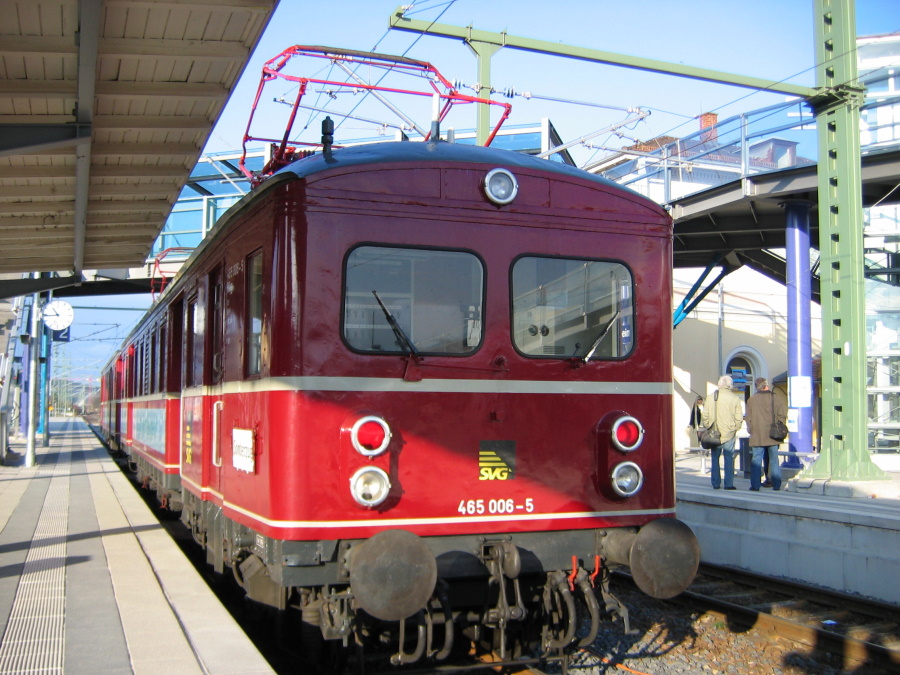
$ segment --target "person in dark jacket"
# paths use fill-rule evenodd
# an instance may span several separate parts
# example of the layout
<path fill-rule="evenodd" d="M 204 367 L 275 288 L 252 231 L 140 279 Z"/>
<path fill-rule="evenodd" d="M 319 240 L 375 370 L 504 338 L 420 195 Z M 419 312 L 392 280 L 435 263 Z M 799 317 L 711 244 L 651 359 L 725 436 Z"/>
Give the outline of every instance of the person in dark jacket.
<path fill-rule="evenodd" d="M 750 491 L 760 491 L 762 468 L 764 453 L 769 458 L 769 479 L 774 490 L 780 490 L 782 481 L 778 453 L 780 441 L 770 438 L 770 428 L 774 421 L 786 422 L 787 414 L 787 406 L 784 400 L 774 394 L 770 389 L 766 378 L 758 377 L 755 381 L 756 393 L 748 400 L 746 410 L 746 422 L 750 434 L 749 443 L 751 451 Z"/>
<path fill-rule="evenodd" d="M 691 410 L 690 426 L 694 436 L 691 441 L 696 440 L 696 446 L 700 447 L 700 436 L 703 430 L 702 418 L 704 398 L 698 396 Z"/>

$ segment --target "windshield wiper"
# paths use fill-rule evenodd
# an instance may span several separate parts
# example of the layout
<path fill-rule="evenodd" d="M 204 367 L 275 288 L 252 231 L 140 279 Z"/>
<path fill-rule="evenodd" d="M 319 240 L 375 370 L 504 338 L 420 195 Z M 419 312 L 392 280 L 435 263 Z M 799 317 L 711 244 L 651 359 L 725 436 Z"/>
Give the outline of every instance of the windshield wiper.
<path fill-rule="evenodd" d="M 614 323 L 619 318 L 620 311 L 617 310 L 596 339 L 595 339 L 590 348 L 581 361 L 586 364 L 590 360 L 602 341 L 604 339 Z"/>
<path fill-rule="evenodd" d="M 376 299 L 388 322 L 399 343 L 407 348 L 410 354 L 418 358 L 419 354 L 417 350 L 410 339 L 403 330 L 393 315 L 380 298 L 376 290 L 371 291 Z"/>

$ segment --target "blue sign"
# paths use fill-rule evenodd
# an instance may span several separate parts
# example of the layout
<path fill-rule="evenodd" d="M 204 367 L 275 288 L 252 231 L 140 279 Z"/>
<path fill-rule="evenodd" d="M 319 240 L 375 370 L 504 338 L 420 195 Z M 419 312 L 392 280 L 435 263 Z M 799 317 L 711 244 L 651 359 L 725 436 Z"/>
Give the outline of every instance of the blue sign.
<path fill-rule="evenodd" d="M 747 370 L 743 368 L 731 368 L 731 374 L 735 389 L 743 390 L 747 388 L 748 384 L 747 375 Z"/>
<path fill-rule="evenodd" d="M 70 342 L 70 336 L 71 326 L 61 330 L 55 330 L 51 331 L 51 340 L 54 342 Z"/>

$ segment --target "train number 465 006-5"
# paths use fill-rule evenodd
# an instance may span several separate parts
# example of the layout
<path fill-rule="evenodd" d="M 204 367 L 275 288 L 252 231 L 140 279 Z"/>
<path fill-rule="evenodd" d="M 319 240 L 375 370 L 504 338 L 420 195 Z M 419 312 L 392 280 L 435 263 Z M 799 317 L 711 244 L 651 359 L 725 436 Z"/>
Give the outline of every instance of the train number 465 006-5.
<path fill-rule="evenodd" d="M 478 515 L 486 513 L 493 514 L 512 514 L 523 511 L 529 513 L 533 512 L 535 509 L 533 498 L 526 498 L 523 504 L 517 503 L 512 497 L 507 499 L 477 499 L 461 500 L 457 510 L 463 515 Z"/>

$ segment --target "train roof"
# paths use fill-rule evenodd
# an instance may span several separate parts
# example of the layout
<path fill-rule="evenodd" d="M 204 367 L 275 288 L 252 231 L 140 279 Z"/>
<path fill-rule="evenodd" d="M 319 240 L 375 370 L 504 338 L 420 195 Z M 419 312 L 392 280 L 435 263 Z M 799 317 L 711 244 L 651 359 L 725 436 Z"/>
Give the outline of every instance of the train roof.
<path fill-rule="evenodd" d="M 335 149 L 329 154 L 321 153 L 297 160 L 275 173 L 272 178 L 290 175 L 302 178 L 336 168 L 360 165 L 398 162 L 477 163 L 501 165 L 507 168 L 516 167 L 560 174 L 604 185 L 611 190 L 638 196 L 641 200 L 653 203 L 644 196 L 603 177 L 569 165 L 509 150 L 441 141 L 424 142 L 389 142 L 368 144 Z"/>
<path fill-rule="evenodd" d="M 228 225 L 233 218 L 262 194 L 284 183 L 337 169 L 373 164 L 434 162 L 439 164 L 458 163 L 475 163 L 495 165 L 507 168 L 521 168 L 553 173 L 601 185 L 611 192 L 616 192 L 661 214 L 665 213 L 662 207 L 643 195 L 600 176 L 569 165 L 509 150 L 441 141 L 416 142 L 409 141 L 366 144 L 333 149 L 330 153 L 322 152 L 299 159 L 278 171 L 229 208 L 195 250 L 161 295 L 166 297 L 178 284 L 183 274 Z M 144 319 L 131 332 L 136 333 Z M 154 312 L 152 307 L 148 312 L 148 316 Z"/>
<path fill-rule="evenodd" d="M 168 296 L 179 284 L 183 274 L 228 225 L 230 220 L 258 198 L 260 194 L 290 181 L 337 169 L 373 164 L 400 163 L 474 163 L 494 165 L 512 169 L 520 168 L 557 174 L 601 185 L 611 192 L 616 192 L 653 210 L 664 213 L 662 207 L 643 195 L 600 176 L 569 165 L 509 150 L 441 141 L 423 142 L 388 142 L 336 148 L 329 153 L 322 152 L 296 160 L 274 174 L 227 210 L 163 291 L 160 297 Z M 127 344 L 150 316 L 156 313 L 157 307 L 152 306 L 122 343 Z M 117 359 L 121 351 L 117 351 L 105 366 L 104 371 Z"/>

